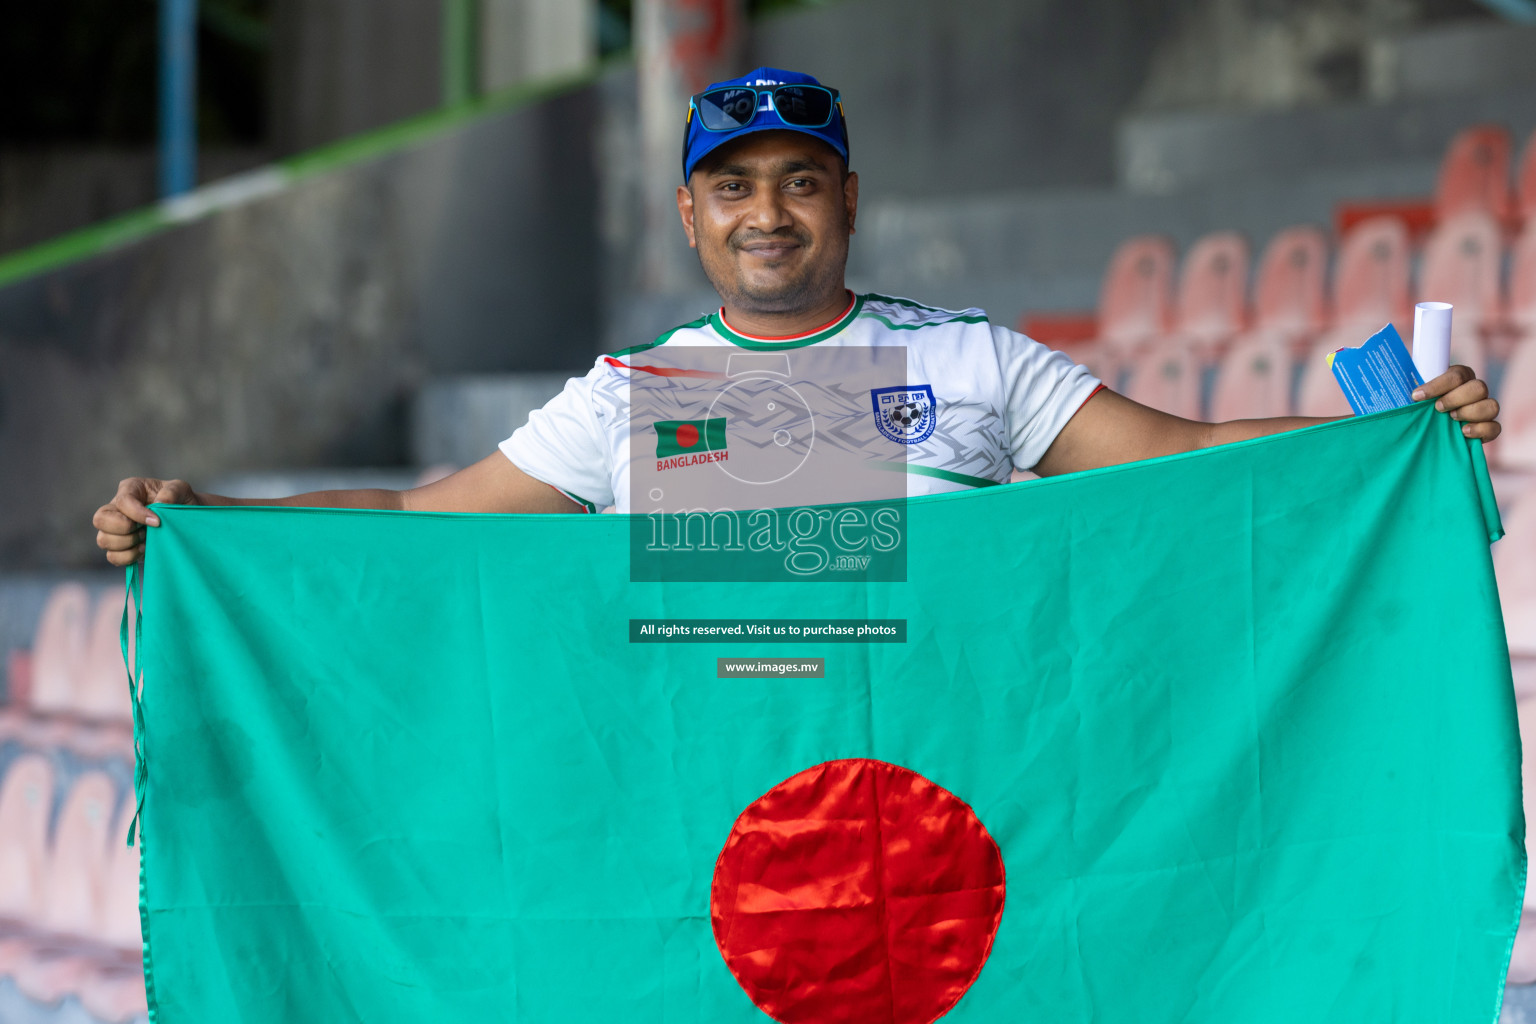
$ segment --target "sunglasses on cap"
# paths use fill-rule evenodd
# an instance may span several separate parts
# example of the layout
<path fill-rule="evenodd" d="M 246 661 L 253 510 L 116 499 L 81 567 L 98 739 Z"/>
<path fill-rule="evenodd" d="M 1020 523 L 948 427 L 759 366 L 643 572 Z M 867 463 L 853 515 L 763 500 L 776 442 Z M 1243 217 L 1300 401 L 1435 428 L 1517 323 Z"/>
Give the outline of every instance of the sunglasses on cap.
<path fill-rule="evenodd" d="M 729 132 L 745 127 L 751 123 L 759 111 L 762 97 L 767 96 L 769 107 L 784 124 L 806 128 L 821 128 L 831 124 L 834 114 L 843 115 L 838 91 L 818 85 L 796 84 L 782 84 L 768 88 L 729 86 L 709 90 L 691 96 L 685 126 L 691 123 L 696 111 L 700 127 L 710 132 Z"/>

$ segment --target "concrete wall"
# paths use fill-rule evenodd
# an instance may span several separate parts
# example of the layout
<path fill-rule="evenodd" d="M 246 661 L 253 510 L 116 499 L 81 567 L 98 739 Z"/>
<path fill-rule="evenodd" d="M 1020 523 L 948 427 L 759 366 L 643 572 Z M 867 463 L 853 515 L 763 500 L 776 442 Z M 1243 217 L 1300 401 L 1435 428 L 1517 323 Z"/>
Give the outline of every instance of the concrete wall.
<path fill-rule="evenodd" d="M 1247 182 L 1251 186 L 1306 174 L 1318 168 L 1366 168 L 1404 162 L 1439 161 L 1456 132 L 1478 122 L 1502 123 L 1514 133 L 1519 146 L 1536 128 L 1536 85 L 1472 95 L 1403 99 L 1387 103 L 1358 101 L 1317 108 L 1259 112 L 1219 111 L 1184 111 L 1146 114 L 1125 119 L 1118 131 L 1119 184 L 1138 193 L 1169 194 L 1205 187 L 1217 182 Z"/>
<path fill-rule="evenodd" d="M 157 154 L 152 148 L 53 146 L 0 150 L 0 256 L 47 240 L 59 234 L 85 227 L 154 202 L 157 196 Z M 204 148 L 198 154 L 198 175 L 201 183 L 216 180 L 266 163 L 273 155 L 260 147 Z"/>
<path fill-rule="evenodd" d="M 278 153 L 289 154 L 439 107 L 443 98 L 441 67 L 443 5 L 441 0 L 272 0 L 271 143 Z"/>
<path fill-rule="evenodd" d="M 215 473 L 262 468 L 399 463 L 407 456 L 407 399 L 430 372 L 572 370 L 586 367 L 599 347 L 599 294 L 593 87 L 583 87 L 544 103 L 499 114 L 389 157 L 316 175 L 284 191 L 154 236 L 133 246 L 0 289 L 0 477 L 11 497 L 0 506 L 0 571 L 95 563 L 90 516 L 123 476 L 139 473 L 205 480 Z"/>
<path fill-rule="evenodd" d="M 1147 0 L 1133 4 L 1109 0 L 846 0 L 825 7 L 766 18 L 755 25 L 747 67 L 759 64 L 803 69 L 844 92 L 853 165 L 867 186 L 886 194 L 931 195 L 938 189 L 951 192 L 1111 183 L 1114 175 L 1113 127 L 1144 84 L 1158 37 L 1171 30 L 1176 0 Z"/>
<path fill-rule="evenodd" d="M 479 30 L 480 52 L 479 83 L 481 90 L 494 91 L 516 84 L 578 73 L 597 59 L 597 0 L 479 0 Z"/>

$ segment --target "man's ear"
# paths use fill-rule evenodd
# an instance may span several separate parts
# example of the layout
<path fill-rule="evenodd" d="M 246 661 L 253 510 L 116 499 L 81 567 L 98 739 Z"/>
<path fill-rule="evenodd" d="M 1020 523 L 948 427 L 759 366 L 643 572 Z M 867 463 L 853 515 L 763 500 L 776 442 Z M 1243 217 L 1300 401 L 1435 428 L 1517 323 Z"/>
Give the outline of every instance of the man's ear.
<path fill-rule="evenodd" d="M 844 199 L 847 218 L 848 231 L 850 235 L 855 233 L 855 225 L 858 200 L 858 174 L 850 171 L 843 183 Z"/>
<path fill-rule="evenodd" d="M 697 248 L 694 227 L 694 204 L 691 190 L 686 185 L 677 187 L 676 199 L 678 210 L 690 248 Z"/>

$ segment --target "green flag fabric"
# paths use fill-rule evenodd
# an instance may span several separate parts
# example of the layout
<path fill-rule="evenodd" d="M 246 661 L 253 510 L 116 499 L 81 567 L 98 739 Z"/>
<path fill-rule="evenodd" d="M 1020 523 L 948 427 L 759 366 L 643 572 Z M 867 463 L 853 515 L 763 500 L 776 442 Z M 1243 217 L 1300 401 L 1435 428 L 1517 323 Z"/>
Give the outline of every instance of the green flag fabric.
<path fill-rule="evenodd" d="M 475 1021 L 570 1022 L 932 1021 L 1155 1022 L 1494 1022 L 1519 914 L 1525 866 L 1515 708 L 1488 546 L 1500 531 L 1481 451 L 1446 415 L 1418 406 L 1225 447 L 1089 473 L 910 501 L 905 582 L 633 583 L 628 572 L 625 516 L 488 516 L 160 506 L 140 578 L 138 743 L 145 963 L 152 1018 L 157 1024 Z M 630 620 L 731 620 L 905 621 L 901 643 L 838 639 L 635 642 Z M 822 659 L 820 677 L 729 677 L 720 659 Z"/>

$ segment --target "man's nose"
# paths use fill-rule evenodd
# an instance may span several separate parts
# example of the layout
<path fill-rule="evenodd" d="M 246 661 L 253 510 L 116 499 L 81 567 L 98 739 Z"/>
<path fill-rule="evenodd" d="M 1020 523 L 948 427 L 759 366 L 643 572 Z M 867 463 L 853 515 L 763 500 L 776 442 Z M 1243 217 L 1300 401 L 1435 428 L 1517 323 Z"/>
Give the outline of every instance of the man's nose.
<path fill-rule="evenodd" d="M 752 198 L 746 221 L 746 226 L 768 233 L 790 226 L 793 222 L 785 198 L 777 187 L 770 187 L 757 188 Z"/>

